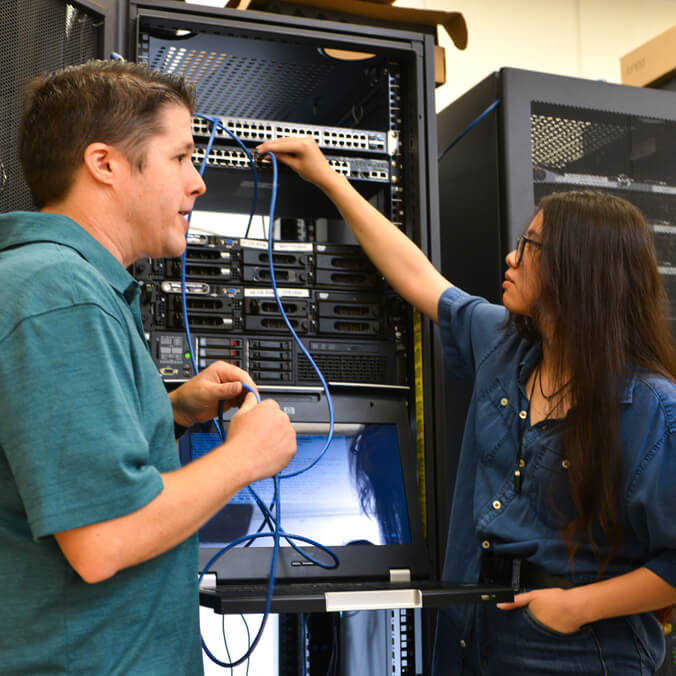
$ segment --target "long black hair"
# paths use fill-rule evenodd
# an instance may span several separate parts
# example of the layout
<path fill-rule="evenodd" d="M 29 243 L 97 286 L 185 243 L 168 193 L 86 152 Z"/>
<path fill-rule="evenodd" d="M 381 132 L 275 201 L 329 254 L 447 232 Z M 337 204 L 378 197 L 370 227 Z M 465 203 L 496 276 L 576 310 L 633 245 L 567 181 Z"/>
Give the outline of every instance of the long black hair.
<path fill-rule="evenodd" d="M 516 316 L 512 319 L 521 333 L 530 338 L 538 337 L 537 325 L 547 322 L 555 383 L 569 382 L 566 391 L 570 407 L 562 428 L 563 449 L 570 463 L 568 475 L 576 515 L 563 529 L 572 560 L 582 541 L 590 544 L 599 559 L 600 573 L 617 552 L 622 542 L 622 534 L 617 514 L 619 477 L 621 472 L 620 425 L 620 400 L 628 378 L 639 369 L 648 369 L 676 381 L 676 352 L 666 319 L 667 301 L 657 264 L 652 234 L 642 214 L 630 202 L 610 194 L 591 191 L 574 191 L 549 195 L 539 205 L 543 215 L 542 242 L 539 258 L 540 293 L 530 317 Z M 611 545 L 602 557 L 598 541 L 599 527 Z"/>

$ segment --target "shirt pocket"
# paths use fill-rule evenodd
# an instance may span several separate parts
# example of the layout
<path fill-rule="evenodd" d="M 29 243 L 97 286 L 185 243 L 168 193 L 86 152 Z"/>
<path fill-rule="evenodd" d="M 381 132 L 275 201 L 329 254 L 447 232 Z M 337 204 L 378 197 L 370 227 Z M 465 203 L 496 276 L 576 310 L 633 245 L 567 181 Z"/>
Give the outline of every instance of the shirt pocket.
<path fill-rule="evenodd" d="M 517 440 L 512 429 L 518 419 L 518 394 L 509 392 L 497 377 L 490 386 L 483 388 L 477 398 L 477 411 L 474 421 L 474 437 L 479 458 L 482 463 L 490 465 L 494 463 L 499 450 L 503 449 L 513 449 L 513 456 L 509 459 L 513 463 L 515 459 Z M 501 452 L 501 457 L 509 455 Z"/>

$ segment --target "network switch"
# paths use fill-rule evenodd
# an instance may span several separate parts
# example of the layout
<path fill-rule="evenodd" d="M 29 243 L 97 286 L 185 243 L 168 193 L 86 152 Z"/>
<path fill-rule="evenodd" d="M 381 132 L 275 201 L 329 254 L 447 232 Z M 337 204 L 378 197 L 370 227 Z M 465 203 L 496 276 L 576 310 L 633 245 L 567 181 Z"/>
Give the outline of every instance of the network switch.
<path fill-rule="evenodd" d="M 391 179 L 391 162 L 387 160 L 374 159 L 361 157 L 335 156 L 326 156 L 330 166 L 338 173 L 354 180 L 362 180 L 389 183 Z M 210 149 L 206 163 L 206 167 L 237 169 L 248 169 L 252 165 L 245 151 L 215 146 Z M 203 163 L 206 151 L 206 145 L 197 144 L 192 156 L 193 161 L 197 166 Z M 263 168 L 259 162 L 254 158 L 259 169 Z"/>
<path fill-rule="evenodd" d="M 309 136 L 315 139 L 320 148 L 327 150 L 352 151 L 394 154 L 394 149 L 386 132 L 296 123 L 221 116 L 216 118 L 220 123 L 244 142 L 261 143 L 266 140 L 291 136 Z M 192 132 L 195 137 L 210 137 L 212 133 L 212 121 L 194 115 L 192 122 Z M 232 137 L 221 127 L 217 127 L 214 138 L 230 142 Z"/>

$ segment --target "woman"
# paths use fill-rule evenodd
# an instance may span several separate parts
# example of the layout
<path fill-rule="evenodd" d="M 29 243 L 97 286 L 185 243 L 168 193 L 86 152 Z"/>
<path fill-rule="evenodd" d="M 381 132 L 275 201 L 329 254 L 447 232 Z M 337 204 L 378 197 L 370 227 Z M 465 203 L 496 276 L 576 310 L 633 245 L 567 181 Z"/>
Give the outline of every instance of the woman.
<path fill-rule="evenodd" d="M 547 196 L 515 249 L 507 255 L 502 308 L 462 292 L 440 275 L 416 246 L 329 167 L 313 140 L 282 139 L 261 144 L 259 152 L 270 152 L 322 189 L 336 205 L 369 257 L 397 292 L 439 324 L 447 368 L 474 381 L 453 501 L 444 577 L 455 582 L 511 582 L 518 591 L 512 604 L 446 608 L 439 612 L 434 662 L 435 674 L 652 674 L 664 658 L 664 637 L 656 616 L 666 617 L 676 602 L 676 422 L 676 357 L 664 317 L 664 297 L 650 233 L 638 211 L 625 201 L 601 193 L 581 192 Z"/>

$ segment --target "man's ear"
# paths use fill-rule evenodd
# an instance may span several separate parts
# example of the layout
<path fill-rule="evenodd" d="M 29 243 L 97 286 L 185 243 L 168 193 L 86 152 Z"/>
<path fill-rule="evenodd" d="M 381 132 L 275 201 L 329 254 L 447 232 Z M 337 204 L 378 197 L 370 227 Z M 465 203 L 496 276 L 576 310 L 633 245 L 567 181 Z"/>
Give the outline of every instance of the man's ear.
<path fill-rule="evenodd" d="M 121 153 L 115 148 L 107 144 L 99 142 L 95 142 L 86 147 L 84 153 L 84 168 L 95 181 L 110 185 L 115 181 L 122 166 L 123 159 Z"/>

